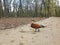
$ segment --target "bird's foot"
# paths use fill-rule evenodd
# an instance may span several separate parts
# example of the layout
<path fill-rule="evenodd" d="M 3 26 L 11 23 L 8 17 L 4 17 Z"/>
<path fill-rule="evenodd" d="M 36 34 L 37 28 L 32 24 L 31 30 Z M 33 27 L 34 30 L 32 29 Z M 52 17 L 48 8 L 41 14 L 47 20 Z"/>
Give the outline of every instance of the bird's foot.
<path fill-rule="evenodd" d="M 36 33 L 36 30 L 35 31 Z"/>
<path fill-rule="evenodd" d="M 37 31 L 40 32 L 40 30 Z"/>

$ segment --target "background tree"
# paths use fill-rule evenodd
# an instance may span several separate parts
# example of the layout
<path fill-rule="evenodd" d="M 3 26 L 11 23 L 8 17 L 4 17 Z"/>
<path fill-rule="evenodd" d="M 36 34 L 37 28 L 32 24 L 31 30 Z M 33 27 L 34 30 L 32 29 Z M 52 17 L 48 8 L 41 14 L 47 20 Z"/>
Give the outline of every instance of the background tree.
<path fill-rule="evenodd" d="M 34 0 L 35 4 L 35 16 L 34 14 L 35 18 L 38 14 L 38 0 Z"/>
<path fill-rule="evenodd" d="M 23 0 L 19 0 L 19 6 L 17 14 L 19 17 L 22 16 L 23 16 L 24 12 L 23 12 L 22 1 Z"/>
<path fill-rule="evenodd" d="M 0 0 L 0 19 L 2 17 L 3 13 L 2 5 L 2 1 Z"/>
<path fill-rule="evenodd" d="M 0 0 L 0 17 L 45 17 L 56 16 L 60 16 L 59 13 L 60 15 L 60 8 L 59 1 L 57 0 L 2 0 L 4 1 Z"/>

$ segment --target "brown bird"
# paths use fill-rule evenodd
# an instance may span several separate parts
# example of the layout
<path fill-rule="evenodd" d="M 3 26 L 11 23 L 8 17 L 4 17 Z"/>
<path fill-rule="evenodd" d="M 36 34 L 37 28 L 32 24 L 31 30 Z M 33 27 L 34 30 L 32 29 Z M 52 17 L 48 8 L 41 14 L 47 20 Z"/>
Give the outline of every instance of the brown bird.
<path fill-rule="evenodd" d="M 40 31 L 39 28 L 44 28 L 45 26 L 34 23 L 35 21 L 36 20 L 32 20 L 32 22 L 31 27 L 35 29 L 35 33 L 38 28 L 38 33 Z"/>

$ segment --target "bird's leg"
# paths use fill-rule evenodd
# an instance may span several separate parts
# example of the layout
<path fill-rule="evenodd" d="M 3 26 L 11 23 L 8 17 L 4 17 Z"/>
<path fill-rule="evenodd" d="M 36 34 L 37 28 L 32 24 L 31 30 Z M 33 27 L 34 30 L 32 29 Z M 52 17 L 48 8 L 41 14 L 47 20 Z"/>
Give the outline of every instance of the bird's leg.
<path fill-rule="evenodd" d="M 39 28 L 38 31 L 39 32 L 40 32 Z"/>
<path fill-rule="evenodd" d="M 35 31 L 36 33 L 36 28 Z"/>

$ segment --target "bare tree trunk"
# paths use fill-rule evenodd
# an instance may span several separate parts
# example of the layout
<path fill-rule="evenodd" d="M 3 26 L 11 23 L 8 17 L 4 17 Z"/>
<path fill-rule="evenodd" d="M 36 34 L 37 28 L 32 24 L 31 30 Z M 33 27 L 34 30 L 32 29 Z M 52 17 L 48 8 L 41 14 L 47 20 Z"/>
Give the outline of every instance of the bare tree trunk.
<path fill-rule="evenodd" d="M 35 1 L 35 18 L 38 14 L 38 3 L 37 5 L 38 1 L 36 0 Z"/>
<path fill-rule="evenodd" d="M 0 18 L 2 18 L 3 12 L 2 5 L 2 1 L 0 0 Z"/>

